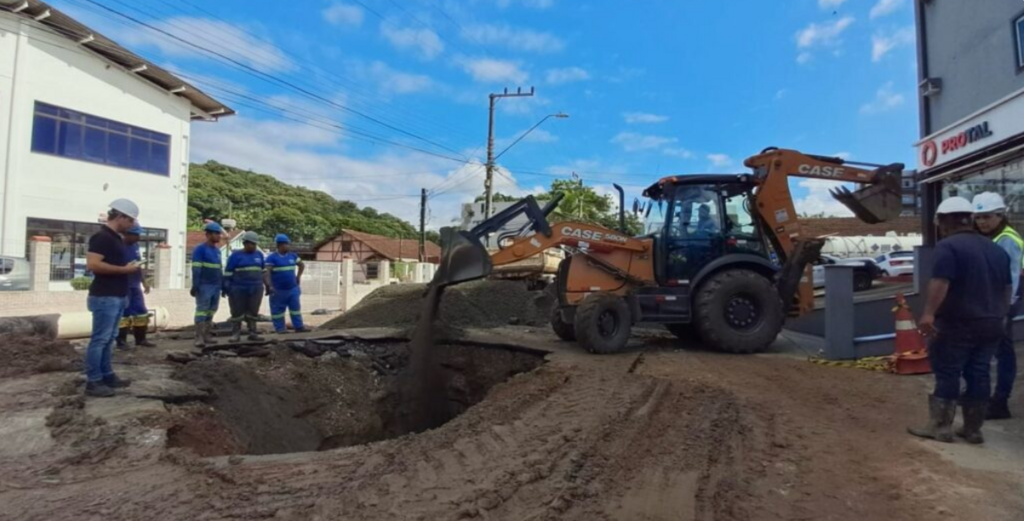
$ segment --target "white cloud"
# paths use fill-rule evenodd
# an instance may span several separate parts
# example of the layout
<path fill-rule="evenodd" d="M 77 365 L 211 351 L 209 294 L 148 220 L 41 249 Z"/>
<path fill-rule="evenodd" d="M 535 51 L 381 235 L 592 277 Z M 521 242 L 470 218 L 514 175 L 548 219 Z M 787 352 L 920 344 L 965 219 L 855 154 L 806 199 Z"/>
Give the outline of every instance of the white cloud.
<path fill-rule="evenodd" d="M 776 100 L 781 100 L 786 97 L 788 93 L 788 89 L 781 89 L 776 92 L 775 97 Z"/>
<path fill-rule="evenodd" d="M 678 147 L 668 147 L 661 150 L 664 155 L 665 155 L 682 159 L 690 159 L 694 157 L 693 152 L 684 148 Z"/>
<path fill-rule="evenodd" d="M 529 76 L 520 66 L 517 62 L 487 58 L 481 58 L 473 59 L 465 58 L 458 61 L 464 70 L 477 82 L 485 82 L 498 83 L 502 82 L 519 83 L 524 83 L 528 80 Z"/>
<path fill-rule="evenodd" d="M 880 62 L 889 52 L 899 47 L 913 45 L 916 41 L 916 34 L 913 27 L 905 27 L 888 34 L 876 33 L 872 38 L 872 62 Z"/>
<path fill-rule="evenodd" d="M 380 30 L 382 35 L 396 48 L 400 50 L 414 50 L 422 59 L 431 60 L 438 56 L 444 49 L 444 44 L 436 33 L 430 29 L 398 28 L 391 26 L 386 22 L 381 24 Z"/>
<path fill-rule="evenodd" d="M 797 63 L 804 64 L 810 61 L 812 57 L 812 50 L 820 48 L 835 48 L 842 44 L 842 35 L 856 20 L 848 15 L 834 21 L 819 24 L 814 22 L 796 33 L 796 40 L 799 53 L 797 59 Z"/>
<path fill-rule="evenodd" d="M 833 181 L 818 179 L 801 179 L 796 185 L 809 191 L 806 196 L 794 198 L 794 204 L 799 215 L 818 215 L 842 217 L 852 217 L 853 213 L 845 206 L 831 196 L 830 190 L 840 186 Z"/>
<path fill-rule="evenodd" d="M 879 0 L 872 8 L 870 11 L 870 18 L 874 19 L 891 14 L 903 6 L 904 0 Z"/>
<path fill-rule="evenodd" d="M 480 45 L 487 45 L 492 46 L 501 45 L 513 50 L 540 53 L 552 53 L 562 51 L 565 47 L 565 43 L 558 37 L 550 33 L 521 28 L 515 28 L 505 24 L 493 24 L 480 23 L 463 26 L 461 33 L 462 38 L 472 41 Z"/>
<path fill-rule="evenodd" d="M 723 168 L 728 167 L 733 165 L 734 161 L 730 156 L 726 154 L 717 153 L 707 154 L 706 158 L 710 162 L 712 167 L 717 168 Z"/>
<path fill-rule="evenodd" d="M 365 79 L 377 84 L 379 91 L 385 94 L 409 94 L 428 89 L 436 84 L 428 75 L 414 74 L 397 71 L 381 61 L 375 61 L 369 64 L 357 63 L 353 64 L 351 68 L 354 75 L 360 78 Z"/>
<path fill-rule="evenodd" d="M 905 101 L 905 97 L 901 94 L 894 92 L 892 82 L 888 82 L 877 90 L 875 99 L 861 106 L 860 111 L 863 114 L 874 114 L 888 111 L 903 105 Z"/>
<path fill-rule="evenodd" d="M 627 124 L 648 124 L 661 123 L 669 120 L 669 116 L 639 112 L 624 112 L 622 115 Z"/>
<path fill-rule="evenodd" d="M 536 128 L 524 137 L 520 143 L 537 143 L 541 144 L 546 143 L 553 143 L 558 141 L 559 137 L 542 128 Z M 495 147 L 497 151 L 503 150 L 514 142 L 521 134 L 521 131 L 514 136 L 503 138 L 496 140 Z"/>
<path fill-rule="evenodd" d="M 825 9 L 833 9 L 837 8 L 846 2 L 846 0 L 818 0 L 818 4 L 820 8 Z"/>
<path fill-rule="evenodd" d="M 158 21 L 152 23 L 155 27 L 186 40 L 195 39 L 191 34 L 216 35 L 218 42 L 216 52 L 264 72 L 279 72 L 293 69 L 294 65 L 290 58 L 280 49 L 267 39 L 257 39 L 236 25 L 204 18 L 181 16 Z M 191 58 L 212 59 L 190 47 L 166 36 L 147 29 L 141 30 L 118 29 L 111 36 L 127 47 L 155 47 L 169 58 Z"/>
<path fill-rule="evenodd" d="M 804 51 L 798 54 L 796 61 L 800 64 L 806 64 L 812 59 L 813 55 L 809 52 Z"/>
<path fill-rule="evenodd" d="M 633 152 L 647 150 L 658 149 L 666 145 L 677 143 L 677 138 L 654 135 L 648 135 L 630 132 L 621 132 L 610 140 L 611 143 L 620 145 L 626 152 Z"/>
<path fill-rule="evenodd" d="M 340 26 L 359 26 L 363 23 L 364 17 L 364 13 L 361 8 L 353 5 L 341 3 L 335 3 L 322 11 L 322 15 L 327 22 L 333 25 Z"/>
<path fill-rule="evenodd" d="M 546 73 L 546 81 L 550 84 L 560 84 L 578 81 L 582 81 L 590 79 L 590 74 L 582 68 L 573 66 L 565 68 L 548 69 Z"/>

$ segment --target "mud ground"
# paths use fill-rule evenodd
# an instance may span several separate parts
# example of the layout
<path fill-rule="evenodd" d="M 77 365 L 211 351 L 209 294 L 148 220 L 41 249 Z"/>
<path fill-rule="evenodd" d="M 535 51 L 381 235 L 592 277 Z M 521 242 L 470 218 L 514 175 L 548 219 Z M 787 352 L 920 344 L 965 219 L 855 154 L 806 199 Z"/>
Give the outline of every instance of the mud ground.
<path fill-rule="evenodd" d="M 843 521 L 940 519 L 1019 520 L 1024 508 L 1024 476 L 1018 469 L 971 468 L 956 459 L 980 460 L 999 447 L 938 446 L 906 436 L 904 427 L 923 420 L 928 377 L 898 377 L 880 373 L 817 366 L 784 354 L 730 356 L 685 348 L 656 335 L 634 343 L 631 352 L 613 356 L 589 356 L 543 330 L 518 327 L 480 332 L 473 339 L 548 350 L 547 363 L 492 387 L 484 399 L 439 428 L 372 443 L 312 452 L 203 458 L 194 448 L 167 448 L 167 435 L 185 408 L 217 407 L 211 400 L 163 405 L 157 420 L 119 419 L 127 404 L 115 415 L 92 408 L 108 406 L 66 396 L 73 373 L 50 373 L 0 379 L 0 412 L 30 419 L 43 410 L 42 419 L 70 417 L 70 431 L 51 424 L 51 445 L 14 449 L 6 437 L 0 440 L 0 519 L 342 519 L 346 520 L 455 519 L 839 520 Z M 290 369 L 267 358 L 225 361 L 251 368 L 256 376 L 296 382 Z M 157 353 L 118 358 L 126 371 L 162 371 Z M 212 422 L 201 439 L 218 440 L 237 451 L 245 442 L 227 435 Z M 986 425 L 986 433 L 997 440 L 1018 430 Z M 353 382 L 352 389 L 366 391 L 367 382 Z M 264 375 L 261 363 L 275 367 Z M 151 409 L 133 401 L 130 408 Z M 1024 436 L 1010 439 L 1021 447 Z"/>

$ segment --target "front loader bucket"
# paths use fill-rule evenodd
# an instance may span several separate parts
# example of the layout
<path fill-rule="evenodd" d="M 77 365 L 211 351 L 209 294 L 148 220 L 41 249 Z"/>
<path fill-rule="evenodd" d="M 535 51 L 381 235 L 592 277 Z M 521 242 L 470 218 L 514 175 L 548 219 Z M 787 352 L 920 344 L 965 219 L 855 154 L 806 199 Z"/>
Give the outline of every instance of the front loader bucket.
<path fill-rule="evenodd" d="M 431 284 L 438 287 L 445 287 L 486 277 L 492 272 L 492 264 L 490 256 L 486 249 L 476 236 L 468 232 L 449 227 L 445 227 L 440 229 L 440 235 L 442 250 L 440 262 Z"/>
<path fill-rule="evenodd" d="M 902 211 L 901 180 L 902 167 L 891 166 L 880 169 L 874 183 L 860 190 L 852 191 L 844 187 L 831 190 L 831 195 L 854 213 L 857 218 L 869 224 L 875 224 L 887 221 L 898 217 Z"/>

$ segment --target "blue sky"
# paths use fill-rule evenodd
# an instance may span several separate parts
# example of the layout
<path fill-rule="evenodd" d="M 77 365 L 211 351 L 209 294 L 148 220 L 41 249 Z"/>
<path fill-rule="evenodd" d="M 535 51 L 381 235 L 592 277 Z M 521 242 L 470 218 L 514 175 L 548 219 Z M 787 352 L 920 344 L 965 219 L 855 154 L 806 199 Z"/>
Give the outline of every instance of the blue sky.
<path fill-rule="evenodd" d="M 916 72 L 912 8 L 910 0 L 707 0 L 703 1 L 433 0 L 308 0 L 301 2 L 166 0 L 60 0 L 53 3 L 128 47 L 169 68 L 240 112 L 216 123 L 193 123 L 192 160 L 211 159 L 269 174 L 416 221 L 419 188 L 431 188 L 430 227 L 447 225 L 458 215 L 459 205 L 482 192 L 488 93 L 516 87 L 536 87 L 535 97 L 500 100 L 496 120 L 498 151 L 547 114 L 565 112 L 569 119 L 550 119 L 501 158 L 497 190 L 522 196 L 574 171 L 604 192 L 613 181 L 627 186 L 630 198 L 663 174 L 743 171 L 742 159 L 772 145 L 821 154 L 841 154 L 860 161 L 915 163 L 911 145 L 917 136 Z M 844 209 L 827 195 L 828 181 L 793 181 L 800 212 L 841 214 Z M 95 5 L 118 11 L 245 65 L 232 64 Z"/>

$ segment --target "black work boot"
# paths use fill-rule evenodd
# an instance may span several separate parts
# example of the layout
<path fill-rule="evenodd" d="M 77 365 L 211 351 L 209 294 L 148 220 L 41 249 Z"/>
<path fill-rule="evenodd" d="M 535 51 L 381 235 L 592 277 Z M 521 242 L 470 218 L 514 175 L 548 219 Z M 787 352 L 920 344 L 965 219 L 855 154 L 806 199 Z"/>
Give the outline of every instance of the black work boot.
<path fill-rule="evenodd" d="M 237 343 L 241 341 L 241 322 L 236 321 L 232 323 L 232 333 L 228 341 L 230 343 Z"/>
<path fill-rule="evenodd" d="M 135 340 L 135 345 L 143 347 L 156 347 L 156 344 L 152 342 L 147 340 L 148 326 L 135 326 L 133 329 Z"/>
<path fill-rule="evenodd" d="M 86 396 L 103 398 L 116 396 L 114 390 L 107 386 L 101 381 L 97 382 L 87 382 L 85 390 L 85 394 Z"/>
<path fill-rule="evenodd" d="M 128 327 L 120 327 L 116 339 L 116 349 L 126 350 L 128 349 L 127 340 L 129 329 Z"/>
<path fill-rule="evenodd" d="M 1001 398 L 993 397 L 989 402 L 986 417 L 987 420 L 1000 420 L 1013 418 L 1008 407 L 1008 398 Z"/>
<path fill-rule="evenodd" d="M 927 425 L 921 428 L 907 428 L 908 432 L 913 435 L 946 443 L 954 442 L 952 425 L 955 417 L 956 409 L 956 400 L 947 400 L 930 395 L 929 398 L 929 421 Z"/>
<path fill-rule="evenodd" d="M 129 379 L 124 379 L 120 378 L 116 375 L 111 375 L 113 376 L 105 377 L 102 381 L 105 386 L 112 389 L 125 388 L 131 385 L 132 381 Z"/>
<path fill-rule="evenodd" d="M 257 334 L 258 332 L 256 320 L 249 319 L 251 320 L 247 320 L 247 324 L 248 334 L 247 339 L 251 341 L 262 341 L 265 339 Z"/>
<path fill-rule="evenodd" d="M 213 338 L 213 333 L 214 323 L 211 321 L 207 321 L 203 330 L 203 340 L 206 346 L 213 345 L 217 345 L 218 341 Z"/>
<path fill-rule="evenodd" d="M 961 405 L 963 416 L 963 426 L 955 432 L 957 436 L 972 444 L 983 444 L 984 440 L 981 429 L 985 419 L 988 400 L 964 400 Z"/>
<path fill-rule="evenodd" d="M 194 346 L 198 348 L 202 348 L 206 347 L 206 342 L 205 340 L 206 336 L 205 329 L 209 323 L 204 321 L 195 324 L 194 331 L 195 331 Z"/>

